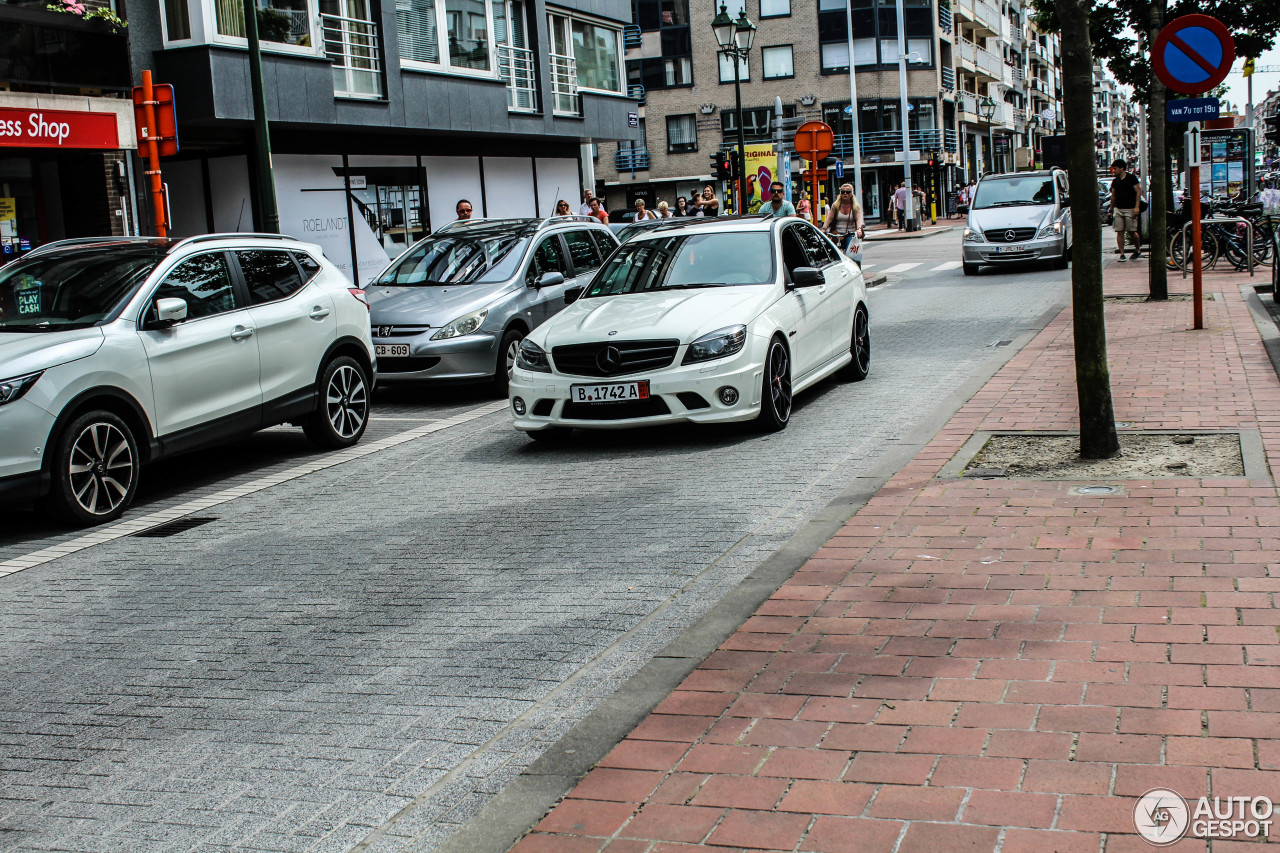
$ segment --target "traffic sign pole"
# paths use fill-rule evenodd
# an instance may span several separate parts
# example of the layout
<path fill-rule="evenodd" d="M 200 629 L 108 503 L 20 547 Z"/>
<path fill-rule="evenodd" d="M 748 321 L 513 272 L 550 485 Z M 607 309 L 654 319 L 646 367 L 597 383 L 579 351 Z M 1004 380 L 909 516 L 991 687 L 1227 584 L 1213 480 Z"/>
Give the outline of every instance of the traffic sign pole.
<path fill-rule="evenodd" d="M 142 75 L 143 101 L 147 123 L 146 136 L 146 143 L 148 163 L 149 168 L 145 172 L 150 179 L 157 236 L 167 237 L 166 205 L 159 160 L 158 129 L 156 123 L 155 97 L 152 78 L 150 70 L 143 70 Z"/>
<path fill-rule="evenodd" d="M 819 220 L 820 199 L 818 178 L 819 161 L 831 154 L 834 143 L 834 134 L 830 126 L 821 121 L 810 121 L 805 123 L 796 131 L 794 142 L 797 152 L 802 154 L 810 163 L 811 173 L 811 221 L 818 226 Z"/>
<path fill-rule="evenodd" d="M 1192 204 L 1192 247 L 1193 257 L 1192 261 L 1193 281 L 1193 328 L 1197 330 L 1203 329 L 1202 288 L 1202 272 L 1201 251 L 1202 245 L 1201 224 L 1200 173 L 1199 134 L 1200 122 L 1192 122 L 1189 129 L 1190 143 L 1195 147 L 1196 157 L 1190 161 L 1188 190 L 1191 194 Z"/>

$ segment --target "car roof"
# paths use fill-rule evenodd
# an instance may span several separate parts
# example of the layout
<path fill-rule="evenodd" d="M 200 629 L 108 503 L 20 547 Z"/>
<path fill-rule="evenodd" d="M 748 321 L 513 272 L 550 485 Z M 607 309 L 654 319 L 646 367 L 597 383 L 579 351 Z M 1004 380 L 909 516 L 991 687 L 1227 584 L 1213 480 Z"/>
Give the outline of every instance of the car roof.
<path fill-rule="evenodd" d="M 455 220 L 432 232 L 428 237 L 444 233 L 454 236 L 463 236 L 482 239 L 500 236 L 529 236 L 541 231 L 567 226 L 608 228 L 595 217 L 578 214 L 572 214 L 543 218 L 514 218 Z"/>
<path fill-rule="evenodd" d="M 273 242 L 287 244 L 291 249 L 318 248 L 289 235 L 243 232 L 230 232 L 199 235 L 186 238 L 178 238 L 142 236 L 126 236 L 69 238 L 43 244 L 24 254 L 24 258 L 68 249 L 154 248 L 168 254 L 190 245 L 210 243 L 228 243 L 236 245 L 268 245 Z"/>
<path fill-rule="evenodd" d="M 658 225 L 632 235 L 632 239 L 637 238 L 645 239 L 661 235 L 672 230 L 690 230 L 696 233 L 755 232 L 771 231 L 776 223 L 787 221 L 795 217 L 778 218 L 755 215 L 735 215 L 733 216 L 701 217 L 681 217 L 664 220 Z"/>
<path fill-rule="evenodd" d="M 983 176 L 981 180 L 997 180 L 1039 176 L 1048 177 L 1060 172 L 1065 172 L 1065 170 L 1055 168 L 1053 169 L 1027 170 L 1008 173 L 989 173 Z"/>

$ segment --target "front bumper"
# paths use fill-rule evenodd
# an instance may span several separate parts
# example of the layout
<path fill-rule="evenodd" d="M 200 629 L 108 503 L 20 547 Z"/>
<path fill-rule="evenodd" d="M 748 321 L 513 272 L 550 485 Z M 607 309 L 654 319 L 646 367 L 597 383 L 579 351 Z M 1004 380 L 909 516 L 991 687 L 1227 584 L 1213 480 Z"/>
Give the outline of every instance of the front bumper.
<path fill-rule="evenodd" d="M 0 407 L 0 502 L 16 502 L 38 497 L 45 487 L 45 479 L 41 472 L 44 456 L 49 450 L 47 445 L 55 420 L 55 416 L 23 397 Z"/>
<path fill-rule="evenodd" d="M 397 383 L 434 381 L 460 383 L 481 383 L 492 379 L 496 370 L 500 335 L 481 332 L 454 339 L 431 341 L 428 332 L 413 338 L 374 338 L 374 345 L 408 345 L 410 349 L 408 358 L 377 358 L 378 385 L 392 385 Z"/>
<path fill-rule="evenodd" d="M 1031 261 L 1057 259 L 1063 256 L 1066 251 L 1066 239 L 1064 235 L 1047 238 L 1030 240 L 1013 244 L 985 242 L 978 243 L 965 241 L 962 245 L 963 261 L 967 263 L 989 264 L 1023 263 Z M 1011 247 L 1024 247 L 1022 251 L 1013 252 L 1003 251 Z"/>
<path fill-rule="evenodd" d="M 528 432 L 554 427 L 598 429 L 618 429 L 684 422 L 701 423 L 722 423 L 752 420 L 759 415 L 764 361 L 752 351 L 758 349 L 750 344 L 734 356 L 707 363 L 688 365 L 675 364 L 657 371 L 607 378 L 538 373 L 516 368 L 510 384 L 509 403 L 519 396 L 525 403 L 526 413 L 520 416 L 511 408 L 514 428 Z M 649 381 L 650 400 L 648 404 L 620 403 L 570 404 L 571 385 L 611 384 L 638 380 Z M 717 391 L 726 385 L 738 391 L 738 398 L 731 406 L 721 402 Z"/>

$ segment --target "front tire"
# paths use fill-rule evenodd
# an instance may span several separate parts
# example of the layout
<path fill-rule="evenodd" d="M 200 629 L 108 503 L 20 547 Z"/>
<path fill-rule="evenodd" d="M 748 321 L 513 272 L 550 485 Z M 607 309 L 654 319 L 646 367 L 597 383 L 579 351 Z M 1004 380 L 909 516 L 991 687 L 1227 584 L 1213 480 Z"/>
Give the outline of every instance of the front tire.
<path fill-rule="evenodd" d="M 792 390 L 789 352 L 780 338 L 774 338 L 770 343 L 764 366 L 761 397 L 761 409 L 756 423 L 763 432 L 774 432 L 784 430 L 789 422 L 792 406 Z"/>
<path fill-rule="evenodd" d="M 848 381 L 858 382 L 864 380 L 868 376 L 871 350 L 868 315 L 865 307 L 861 304 L 856 307 L 853 321 L 850 351 L 853 360 L 844 368 L 844 378 Z"/>
<path fill-rule="evenodd" d="M 59 437 L 52 459 L 52 490 L 47 500 L 49 509 L 57 516 L 81 526 L 95 525 L 118 519 L 132 502 L 136 493 L 141 461 L 136 440 L 129 426 L 112 412 L 99 410 L 86 413 L 76 418 Z"/>
<path fill-rule="evenodd" d="M 329 361 L 322 372 L 318 385 L 319 398 L 316 410 L 303 425 L 304 432 L 313 443 L 325 449 L 338 449 L 352 446 L 358 442 L 367 427 L 370 405 L 370 396 L 365 371 L 356 360 L 348 356 L 338 356 Z"/>
<path fill-rule="evenodd" d="M 975 263 L 963 262 L 962 265 L 964 275 L 969 276 L 977 275 L 978 273 L 979 265 Z"/>
<path fill-rule="evenodd" d="M 495 396 L 503 398 L 508 396 L 510 378 L 514 368 L 520 344 L 525 336 L 524 332 L 517 328 L 512 328 L 505 332 L 500 343 L 498 353 L 498 360 L 492 382 L 492 388 Z"/>

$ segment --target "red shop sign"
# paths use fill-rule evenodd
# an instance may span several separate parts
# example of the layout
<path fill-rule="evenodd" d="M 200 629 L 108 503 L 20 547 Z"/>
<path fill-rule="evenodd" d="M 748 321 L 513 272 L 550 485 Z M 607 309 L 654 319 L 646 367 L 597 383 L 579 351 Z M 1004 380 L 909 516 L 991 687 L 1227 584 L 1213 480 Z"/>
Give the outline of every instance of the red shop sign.
<path fill-rule="evenodd" d="M 36 108 L 0 108 L 0 147 L 91 149 L 117 149 L 121 147 L 117 129 L 117 119 L 114 113 L 49 110 Z"/>

